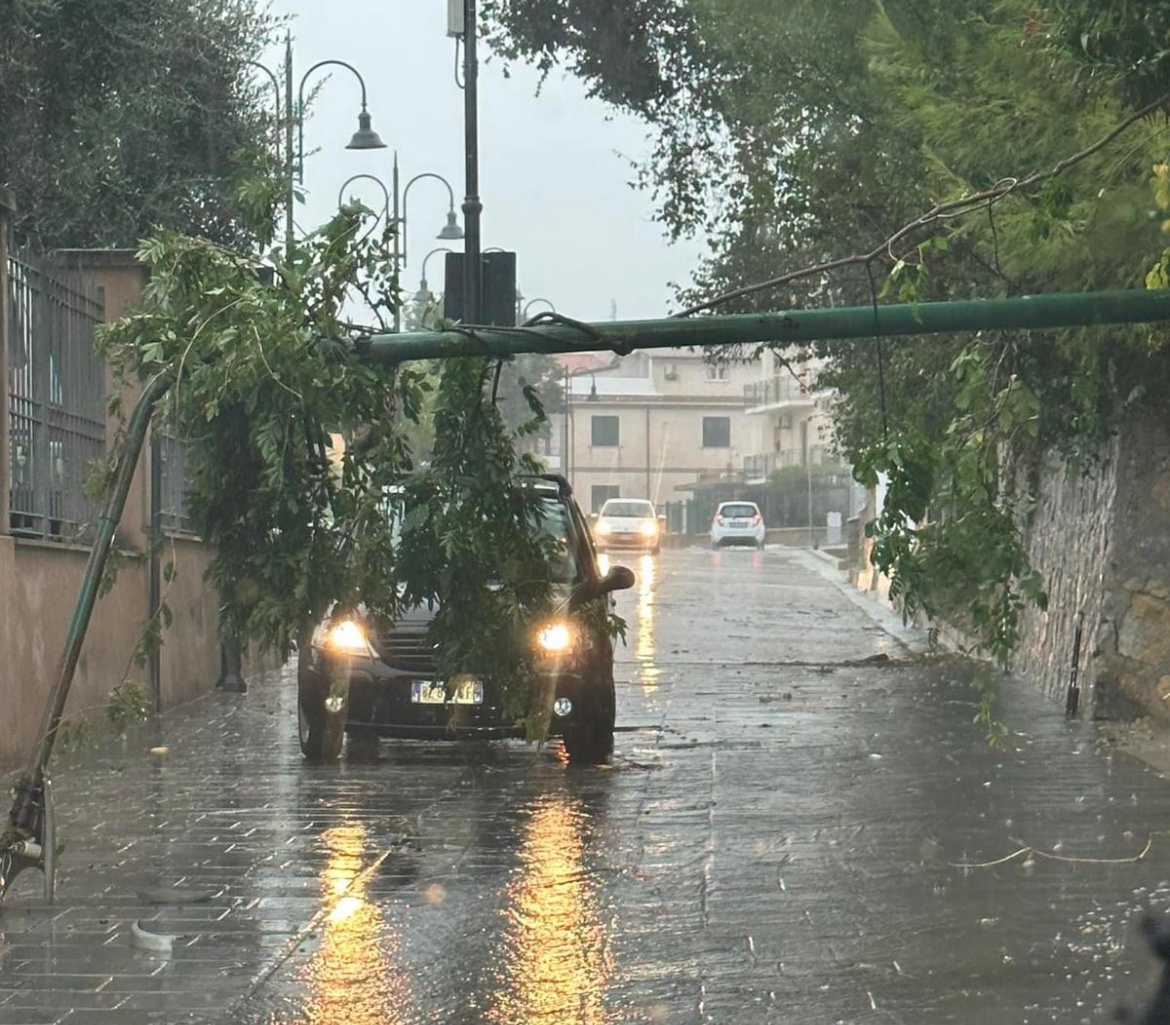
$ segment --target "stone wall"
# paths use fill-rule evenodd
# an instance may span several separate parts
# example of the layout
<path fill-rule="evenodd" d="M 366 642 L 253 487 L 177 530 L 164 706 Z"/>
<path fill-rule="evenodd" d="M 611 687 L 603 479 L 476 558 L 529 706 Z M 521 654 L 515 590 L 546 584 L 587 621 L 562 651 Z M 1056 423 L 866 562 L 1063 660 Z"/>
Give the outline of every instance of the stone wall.
<path fill-rule="evenodd" d="M 1060 463 L 1041 469 L 1037 503 L 1028 524 L 1027 539 L 1030 560 L 1043 575 L 1049 599 L 1047 612 L 1032 610 L 1026 615 L 1013 669 L 1035 682 L 1048 695 L 1063 702 L 1071 675 L 1077 616 L 1083 615 L 1078 677 L 1083 700 L 1091 696 L 1098 665 L 1091 656 L 1102 615 L 1101 602 L 1117 486 L 1116 461 L 1118 444 L 1116 440 L 1103 448 L 1099 463 L 1086 473 L 1072 473 Z"/>
<path fill-rule="evenodd" d="M 1103 448 L 1101 462 L 1088 475 L 1073 475 L 1064 470 L 1050 470 L 1043 476 L 1039 501 L 1027 530 L 1032 563 L 1045 575 L 1049 592 L 1049 611 L 1028 613 L 1015 669 L 1036 682 L 1046 693 L 1062 700 L 1070 676 L 1076 615 L 1084 612 L 1080 683 L 1084 711 L 1106 718 L 1127 718 L 1141 714 L 1170 724 L 1170 433 L 1159 417 L 1151 414 L 1127 419 L 1114 440 Z"/>

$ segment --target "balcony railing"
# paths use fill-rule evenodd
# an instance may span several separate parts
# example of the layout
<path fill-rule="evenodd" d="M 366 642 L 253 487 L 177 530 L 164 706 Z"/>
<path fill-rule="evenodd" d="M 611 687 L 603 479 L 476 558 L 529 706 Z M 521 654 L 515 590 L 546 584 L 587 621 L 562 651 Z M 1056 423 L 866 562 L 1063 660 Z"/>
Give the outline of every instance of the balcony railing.
<path fill-rule="evenodd" d="M 744 477 L 747 483 L 757 483 L 767 481 L 776 470 L 791 466 L 802 465 L 798 453 L 786 452 L 772 452 L 756 455 L 745 456 L 743 462 Z"/>
<path fill-rule="evenodd" d="M 810 374 L 804 374 L 799 381 L 790 375 L 785 374 L 749 384 L 744 387 L 744 397 L 745 411 L 758 412 L 787 405 L 811 405 L 815 402 L 812 390 L 815 386 L 815 378 Z"/>

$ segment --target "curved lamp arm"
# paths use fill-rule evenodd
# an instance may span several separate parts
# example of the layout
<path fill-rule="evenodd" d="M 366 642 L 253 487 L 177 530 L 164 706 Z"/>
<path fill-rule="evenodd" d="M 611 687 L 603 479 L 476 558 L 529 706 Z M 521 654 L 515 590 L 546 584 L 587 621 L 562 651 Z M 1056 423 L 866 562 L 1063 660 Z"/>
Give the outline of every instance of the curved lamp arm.
<path fill-rule="evenodd" d="M 403 264 L 407 262 L 408 243 L 407 238 L 408 223 L 407 218 L 407 200 L 410 189 L 417 182 L 424 179 L 433 179 L 439 181 L 446 187 L 449 198 L 448 225 L 452 227 L 455 223 L 455 197 L 453 187 L 446 178 L 436 172 L 422 172 L 409 179 L 401 191 L 401 215 L 397 219 L 401 227 L 401 237 L 402 241 L 401 256 Z M 445 234 L 439 237 L 447 237 Z"/>
<path fill-rule="evenodd" d="M 423 172 L 416 175 L 409 180 L 404 187 L 402 199 L 404 216 L 406 207 L 407 197 L 410 189 L 414 184 L 420 180 L 428 178 L 434 179 L 439 181 L 446 186 L 449 196 L 449 209 L 454 210 L 454 192 L 452 186 L 446 178 L 434 172 Z"/>
<path fill-rule="evenodd" d="M 252 60 L 245 60 L 244 64 L 262 71 L 272 83 L 274 94 L 276 119 L 274 123 L 278 131 L 281 119 L 281 96 L 279 80 L 275 72 L 262 63 Z"/>
<path fill-rule="evenodd" d="M 353 182 L 360 180 L 368 180 L 374 182 L 381 190 L 384 197 L 383 211 L 381 216 L 389 220 L 391 197 L 389 189 L 381 179 L 374 175 L 367 173 L 359 173 L 351 176 L 343 182 L 339 189 L 337 203 L 338 209 L 343 205 L 345 188 Z"/>
<path fill-rule="evenodd" d="M 361 91 L 361 113 L 358 121 L 364 128 L 369 118 L 367 110 L 367 93 L 364 80 L 358 71 L 350 64 L 344 61 L 331 59 L 317 62 L 309 68 L 302 77 L 297 93 L 297 107 L 296 111 L 297 129 L 297 159 L 296 172 L 298 180 L 303 180 L 303 131 L 304 87 L 310 76 L 319 69 L 326 66 L 341 66 L 351 71 L 358 80 Z"/>
<path fill-rule="evenodd" d="M 422 261 L 420 277 L 422 286 L 426 286 L 426 271 L 427 261 L 434 255 L 440 252 L 449 253 L 454 251 L 448 247 L 437 247 L 426 254 Z"/>

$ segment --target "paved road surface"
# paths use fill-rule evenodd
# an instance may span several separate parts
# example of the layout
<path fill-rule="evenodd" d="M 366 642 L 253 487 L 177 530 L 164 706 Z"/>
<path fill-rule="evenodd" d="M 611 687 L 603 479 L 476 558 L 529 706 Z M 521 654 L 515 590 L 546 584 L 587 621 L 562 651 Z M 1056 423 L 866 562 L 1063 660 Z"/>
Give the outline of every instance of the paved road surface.
<path fill-rule="evenodd" d="M 69 753 L 55 771 L 64 851 L 58 903 L 47 909 L 29 872 L 0 912 L 0 1023 L 242 1022 L 257 1025 L 456 1023 L 918 1023 L 1103 1022 L 1118 1000 L 1148 993 L 1151 964 L 1134 935 L 1138 912 L 1170 905 L 1170 784 L 1135 762 L 1098 753 L 1091 725 L 1064 723 L 1059 710 L 1017 683 L 1000 687 L 999 712 L 1011 729 L 1007 750 L 991 750 L 971 720 L 978 704 L 970 667 L 950 659 L 922 660 L 917 636 L 841 585 L 837 572 L 815 553 L 783 549 L 715 553 L 692 548 L 634 561 L 640 584 L 620 597 L 630 636 L 618 665 L 619 738 L 612 768 L 569 770 L 553 749 L 383 743 L 378 761 L 346 759 L 337 767 L 304 766 L 296 748 L 292 678 L 272 675 L 243 696 L 216 693 L 118 745 Z M 169 956 L 131 947 L 131 923 L 178 937 Z M 160 887 L 191 901 L 183 904 L 159 904 Z M 1038 852 L 980 868 L 1012 854 L 1024 844 Z M 159 742 L 170 748 L 165 759 L 147 754 Z"/>

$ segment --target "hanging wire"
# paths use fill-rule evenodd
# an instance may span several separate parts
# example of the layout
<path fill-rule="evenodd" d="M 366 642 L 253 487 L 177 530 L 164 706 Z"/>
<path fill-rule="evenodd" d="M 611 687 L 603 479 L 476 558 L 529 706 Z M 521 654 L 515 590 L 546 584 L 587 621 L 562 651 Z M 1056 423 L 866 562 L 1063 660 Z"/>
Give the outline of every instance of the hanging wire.
<path fill-rule="evenodd" d="M 497 404 L 498 391 L 502 370 L 505 360 L 502 358 L 496 360 L 492 388 L 491 398 L 493 406 Z"/>

